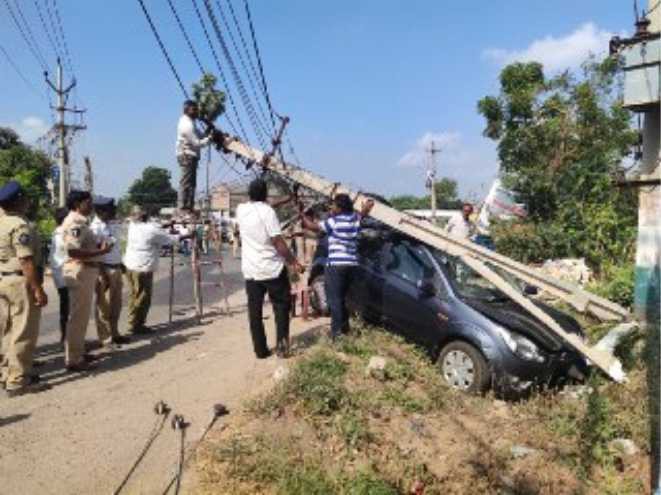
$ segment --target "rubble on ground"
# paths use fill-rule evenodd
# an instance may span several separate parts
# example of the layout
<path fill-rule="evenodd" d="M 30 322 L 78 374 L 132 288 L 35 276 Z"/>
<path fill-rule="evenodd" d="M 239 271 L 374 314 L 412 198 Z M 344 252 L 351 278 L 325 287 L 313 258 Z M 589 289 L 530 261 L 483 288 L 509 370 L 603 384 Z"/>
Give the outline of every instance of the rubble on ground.
<path fill-rule="evenodd" d="M 565 259 L 549 260 L 544 262 L 540 269 L 543 273 L 550 277 L 582 285 L 589 283 L 592 279 L 593 274 L 591 270 L 587 265 L 584 258 L 563 258 Z"/>

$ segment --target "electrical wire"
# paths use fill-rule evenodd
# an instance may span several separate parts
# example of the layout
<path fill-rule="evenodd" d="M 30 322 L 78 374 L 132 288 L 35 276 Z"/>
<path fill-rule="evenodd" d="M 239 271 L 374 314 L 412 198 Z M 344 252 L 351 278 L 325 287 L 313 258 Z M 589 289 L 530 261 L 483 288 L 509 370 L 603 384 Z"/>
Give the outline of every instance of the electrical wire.
<path fill-rule="evenodd" d="M 266 148 L 259 128 L 254 119 L 254 110 L 248 99 L 246 91 L 226 44 L 219 25 L 210 0 L 204 0 L 204 4 L 209 18 L 217 38 L 221 46 L 222 50 L 238 89 L 239 94 L 245 107 L 254 130 L 261 147 Z"/>
<path fill-rule="evenodd" d="M 255 82 L 247 66 L 240 49 L 239 48 L 227 18 L 220 2 L 218 0 L 217 4 L 221 20 L 225 27 L 231 43 L 242 67 L 245 73 L 257 107 L 260 117 L 259 121 L 266 135 L 276 135 L 275 122 L 271 120 L 271 128 L 262 122 L 270 122 L 260 102 L 260 98 L 255 87 Z M 235 22 L 236 30 L 240 29 L 240 26 Z"/>
<path fill-rule="evenodd" d="M 243 30 L 237 16 L 231 0 L 227 0 L 227 2 L 231 16 L 236 26 L 239 37 L 244 50 L 245 55 L 251 70 L 252 75 L 251 79 L 255 80 L 260 89 L 265 100 L 267 101 L 266 92 L 264 87 L 261 83 L 252 57 L 243 33 Z M 276 128 L 273 110 L 269 105 L 270 119 L 274 129 Z"/>
<path fill-rule="evenodd" d="M 33 0 L 34 5 L 38 15 L 42 28 L 57 59 L 57 58 L 61 58 L 61 54 L 54 40 L 53 35 L 47 25 L 44 18 L 41 7 L 39 5 L 38 0 Z"/>
<path fill-rule="evenodd" d="M 156 28 L 148 12 L 143 0 L 138 0 L 144 14 L 160 48 L 180 88 L 186 99 L 189 99 L 189 95 L 175 67 L 169 54 L 166 49 Z"/>
<path fill-rule="evenodd" d="M 5 5 L 15 25 L 30 51 L 37 61 L 41 67 L 45 72 L 47 69 L 47 65 L 44 60 L 40 56 L 36 49 L 31 43 L 23 28 L 19 22 L 8 0 L 4 0 Z"/>
<path fill-rule="evenodd" d="M 22 8 L 18 0 L 14 0 L 14 4 L 19 16 L 22 21 L 26 32 L 32 43 L 40 57 L 46 67 L 48 66 L 48 64 L 45 57 L 44 57 L 39 44 L 36 39 L 25 16 Z"/>
<path fill-rule="evenodd" d="M 249 144 L 250 142 L 240 117 L 223 71 L 221 63 L 210 36 L 208 32 L 207 27 L 196 0 L 191 0 L 198 19 L 202 27 L 206 39 L 218 69 L 221 80 L 224 86 L 226 95 L 237 122 L 237 124 L 242 133 L 239 132 L 227 113 L 225 111 L 225 116 L 235 134 L 242 136 L 246 143 Z"/>
<path fill-rule="evenodd" d="M 13 69 L 30 90 L 40 97 L 44 97 L 36 88 L 36 86 L 30 82 L 16 64 L 2 45 L 0 45 L 0 50 L 4 55 L 8 63 Z"/>
<path fill-rule="evenodd" d="M 169 6 L 172 13 L 173 14 L 181 32 L 189 48 L 192 53 L 198 67 L 203 74 L 207 73 L 206 72 L 191 41 L 174 5 L 172 0 L 167 0 Z"/>
<path fill-rule="evenodd" d="M 58 28 L 59 30 L 66 61 L 67 65 L 68 65 L 71 76 L 75 79 L 75 72 L 73 67 L 72 60 L 65 35 L 65 32 L 63 28 L 63 24 L 58 5 L 57 0 L 52 0 L 53 5 Z"/>
<path fill-rule="evenodd" d="M 45 4 L 48 19 L 50 26 L 50 31 L 53 35 L 54 39 L 58 49 L 57 51 L 59 55 L 57 56 L 61 59 L 64 59 L 63 49 L 59 31 L 56 26 L 53 12 L 50 5 L 49 0 L 43 0 L 44 6 Z"/>

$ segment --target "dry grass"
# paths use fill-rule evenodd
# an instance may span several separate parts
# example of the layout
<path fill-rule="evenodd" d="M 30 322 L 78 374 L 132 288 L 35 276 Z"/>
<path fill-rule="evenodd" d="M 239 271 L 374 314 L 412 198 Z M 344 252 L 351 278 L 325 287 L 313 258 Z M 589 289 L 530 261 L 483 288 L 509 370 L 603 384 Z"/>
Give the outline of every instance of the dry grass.
<path fill-rule="evenodd" d="M 447 388 L 425 354 L 389 334 L 364 327 L 359 333 L 334 346 L 324 341 L 291 363 L 290 377 L 245 405 L 244 411 L 234 417 L 228 429 L 206 441 L 196 463 L 199 482 L 195 493 L 214 494 L 322 494 L 379 495 L 411 493 L 416 486 L 424 488 L 424 494 L 471 494 L 490 493 L 543 494 L 643 494 L 648 476 L 645 372 L 639 364 L 630 373 L 631 383 L 623 387 L 595 377 L 592 382 L 595 392 L 577 400 L 561 394 L 540 394 L 520 403 L 506 403 L 490 397 L 470 397 Z M 633 439 L 641 451 L 636 457 L 623 459 L 608 447 L 608 442 L 619 435 Z M 383 377 L 368 376 L 364 371 L 371 355 L 385 356 L 388 362 Z M 517 459 L 511 454 L 513 444 L 533 448 L 536 452 Z"/>

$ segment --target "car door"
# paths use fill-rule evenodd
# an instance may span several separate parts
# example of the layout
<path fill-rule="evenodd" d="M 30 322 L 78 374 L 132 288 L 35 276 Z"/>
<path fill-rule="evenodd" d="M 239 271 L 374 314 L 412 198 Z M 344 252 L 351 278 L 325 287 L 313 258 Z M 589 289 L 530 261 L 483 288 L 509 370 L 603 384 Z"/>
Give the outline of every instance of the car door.
<path fill-rule="evenodd" d="M 422 294 L 417 284 L 424 279 L 433 280 L 435 275 L 435 268 L 431 261 L 422 247 L 409 241 L 398 241 L 387 245 L 384 249 L 382 264 L 384 273 L 382 311 L 385 323 L 407 338 L 422 344 L 432 344 L 438 340 L 440 322 L 438 316 L 438 301 L 436 297 Z"/>
<path fill-rule="evenodd" d="M 347 304 L 351 311 L 359 313 L 367 320 L 373 323 L 382 323 L 383 291 L 384 276 L 381 264 L 381 254 L 383 247 L 373 249 L 361 249 L 360 254 L 360 264 L 357 270 L 357 274 L 350 288 L 347 299 Z"/>

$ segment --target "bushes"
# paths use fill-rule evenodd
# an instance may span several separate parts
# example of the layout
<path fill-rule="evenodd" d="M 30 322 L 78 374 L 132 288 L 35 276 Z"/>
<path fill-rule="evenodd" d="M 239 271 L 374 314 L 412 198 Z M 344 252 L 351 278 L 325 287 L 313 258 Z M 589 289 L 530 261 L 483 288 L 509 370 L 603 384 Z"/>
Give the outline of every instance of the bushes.
<path fill-rule="evenodd" d="M 601 296 L 626 307 L 633 307 L 634 297 L 635 273 L 635 264 L 632 262 L 621 265 L 615 265 L 609 264 L 602 272 L 599 280 L 590 285 L 589 289 L 595 293 Z"/>

